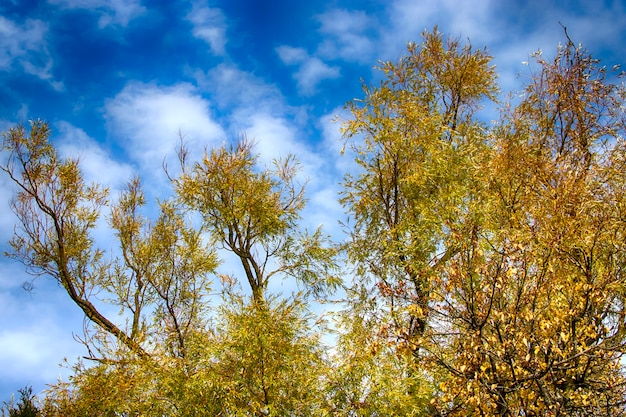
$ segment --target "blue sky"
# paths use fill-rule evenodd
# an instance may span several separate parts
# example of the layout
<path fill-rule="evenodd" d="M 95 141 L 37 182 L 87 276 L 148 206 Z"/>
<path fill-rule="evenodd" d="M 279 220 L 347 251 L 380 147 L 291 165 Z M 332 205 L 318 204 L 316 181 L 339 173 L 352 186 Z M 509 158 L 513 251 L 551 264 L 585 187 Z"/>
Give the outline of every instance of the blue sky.
<path fill-rule="evenodd" d="M 109 185 L 114 197 L 128 179 L 140 174 L 151 198 L 169 192 L 161 163 L 171 161 L 181 133 L 194 151 L 227 143 L 242 133 L 255 140 L 262 164 L 280 155 L 293 152 L 303 165 L 303 176 L 309 179 L 307 208 L 304 223 L 313 227 L 322 224 L 338 239 L 342 238 L 337 222 L 346 216 L 336 201 L 342 175 L 353 168 L 350 159 L 340 157 L 339 124 L 331 122 L 336 116 L 345 117 L 343 106 L 350 99 L 361 96 L 360 79 L 373 83 L 379 75 L 372 69 L 378 60 L 395 60 L 403 54 L 407 41 L 420 41 L 420 33 L 437 25 L 442 33 L 468 38 L 475 47 L 486 47 L 494 57 L 503 92 L 516 91 L 528 76 L 529 54 L 540 49 L 549 57 L 564 39 L 561 21 L 574 41 L 582 43 L 608 67 L 624 61 L 626 40 L 626 7 L 621 1 L 371 0 L 264 1 L 240 0 L 0 0 L 0 131 L 21 122 L 42 117 L 51 123 L 54 141 L 62 154 L 80 157 L 86 178 Z M 85 352 L 72 336 L 82 334 L 82 317 L 57 284 L 46 278 L 37 279 L 33 293 L 24 292 L 20 285 L 29 278 L 21 265 L 4 258 L 0 260 L 0 402 L 21 387 L 31 384 L 37 392 L 68 371 L 58 366 L 66 357 L 70 363 Z M 6 250 L 15 220 L 7 205 L 13 189 L 4 176 L 0 176 L 0 250 Z M 107 235 L 97 236 L 107 246 Z"/>

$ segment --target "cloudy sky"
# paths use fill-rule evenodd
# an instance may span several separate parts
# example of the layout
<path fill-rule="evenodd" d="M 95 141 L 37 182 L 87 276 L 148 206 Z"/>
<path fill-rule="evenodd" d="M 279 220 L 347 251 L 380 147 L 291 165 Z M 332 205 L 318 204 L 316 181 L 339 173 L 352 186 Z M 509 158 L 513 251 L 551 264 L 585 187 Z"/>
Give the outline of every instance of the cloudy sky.
<path fill-rule="evenodd" d="M 268 163 L 276 156 L 292 153 L 297 156 L 309 181 L 305 223 L 313 227 L 322 224 L 338 239 L 342 237 L 336 222 L 345 216 L 336 201 L 341 175 L 352 167 L 349 159 L 339 157 L 340 143 L 336 116 L 344 117 L 343 104 L 361 95 L 361 81 L 374 82 L 378 76 L 373 68 L 379 60 L 395 60 L 403 54 L 407 41 L 420 41 L 420 33 L 437 25 L 443 33 L 469 39 L 474 47 L 486 47 L 493 54 L 503 92 L 518 90 L 530 72 L 522 63 L 540 48 L 549 57 L 564 38 L 560 22 L 567 27 L 572 40 L 582 43 L 608 66 L 623 62 L 626 50 L 626 10 L 622 1 L 482 0 L 95 0 L 0 0 L 0 131 L 38 117 L 51 122 L 54 143 L 63 154 L 80 157 L 85 177 L 109 185 L 114 195 L 131 176 L 141 175 L 152 198 L 166 191 L 162 163 L 171 159 L 181 134 L 194 150 L 229 143 L 243 133 L 256 141 L 261 163 Z M 19 388 L 31 384 L 37 392 L 67 372 L 58 366 L 66 357 L 70 362 L 85 353 L 72 334 L 81 334 L 82 316 L 59 287 L 49 279 L 40 278 L 30 294 L 20 287 L 29 278 L 21 265 L 4 258 L 0 260 L 0 402 Z M 0 176 L 0 250 L 5 251 L 15 223 L 7 203 L 13 191 L 5 176 Z"/>

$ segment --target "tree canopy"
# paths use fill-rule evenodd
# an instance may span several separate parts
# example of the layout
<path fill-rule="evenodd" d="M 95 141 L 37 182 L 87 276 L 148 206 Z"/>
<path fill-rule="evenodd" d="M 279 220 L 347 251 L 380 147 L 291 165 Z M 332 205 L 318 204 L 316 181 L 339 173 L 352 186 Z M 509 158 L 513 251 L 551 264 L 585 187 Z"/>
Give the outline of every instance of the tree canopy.
<path fill-rule="evenodd" d="M 146 201 L 139 178 L 132 179 L 114 202 L 100 184 L 86 184 L 78 160 L 62 158 L 51 143 L 48 123 L 37 121 L 10 129 L 3 137 L 8 159 L 1 168 L 16 186 L 12 206 L 19 220 L 8 255 L 23 263 L 31 273 L 55 278 L 90 323 L 83 338 L 86 360 L 77 362 L 71 379 L 52 385 L 41 402 L 42 415 L 381 416 L 391 415 L 480 416 L 617 416 L 626 414 L 626 376 L 622 361 L 626 342 L 626 166 L 624 88 L 590 53 L 567 37 L 551 59 L 537 52 L 525 89 L 501 104 L 496 70 L 489 52 L 444 36 L 435 28 L 396 62 L 380 62 L 381 84 L 363 86 L 363 97 L 346 104 L 351 116 L 342 126 L 343 138 L 360 171 L 346 174 L 339 199 L 349 216 L 345 242 L 332 242 L 321 228 L 311 232 L 301 227 L 306 184 L 298 182 L 298 160 L 290 154 L 268 166 L 260 165 L 252 142 L 244 137 L 192 160 L 184 145 L 178 150 L 181 174 L 169 176 L 174 195 L 155 204 Z M 104 215 L 118 247 L 106 253 L 93 236 Z M 270 293 L 268 282 L 282 279 L 297 282 L 301 290 L 290 295 Z M 217 268 L 226 253 L 241 265 L 241 274 L 223 275 Z M 310 306 L 312 301 L 342 301 L 334 313 L 321 316 Z M 501 107 L 498 119 L 488 123 L 481 109 L 489 101 Z M 109 316 L 104 302 L 119 307 L 119 315 Z"/>

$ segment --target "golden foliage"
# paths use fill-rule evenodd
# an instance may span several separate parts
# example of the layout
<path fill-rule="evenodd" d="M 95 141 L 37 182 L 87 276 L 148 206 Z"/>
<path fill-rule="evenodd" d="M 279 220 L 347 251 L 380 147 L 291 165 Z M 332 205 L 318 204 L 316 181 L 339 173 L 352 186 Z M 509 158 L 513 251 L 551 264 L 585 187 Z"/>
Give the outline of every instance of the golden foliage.
<path fill-rule="evenodd" d="M 618 86 L 606 82 L 605 72 L 585 50 L 570 43 L 559 48 L 553 62 L 537 56 L 538 69 L 519 103 L 492 129 L 480 124 L 474 114 L 482 97 L 491 97 L 495 89 L 488 55 L 442 41 L 437 33 L 427 34 L 422 46 L 409 45 L 409 56 L 395 64 L 383 63 L 384 82 L 376 89 L 365 88 L 365 99 L 349 104 L 353 116 L 344 129 L 364 170 L 358 178 L 347 177 L 342 201 L 353 215 L 352 240 L 348 249 L 364 277 L 372 280 L 391 321 L 381 327 L 399 348 L 411 350 L 417 360 L 415 367 L 438 381 L 431 403 L 434 412 L 446 415 L 619 415 L 624 413 L 624 377 L 621 360 L 624 349 L 624 285 L 623 266 L 625 250 L 624 193 L 625 188 L 623 93 Z"/>
<path fill-rule="evenodd" d="M 345 253 L 356 269 L 343 311 L 336 312 L 334 332 L 308 309 L 309 295 L 323 299 L 340 286 L 338 250 L 319 229 L 311 233 L 300 229 L 300 215 L 305 204 L 304 185 L 297 182 L 298 164 L 292 156 L 261 168 L 249 140 L 207 151 L 199 161 L 188 162 L 185 147 L 180 148 L 181 175 L 172 179 L 175 198 L 160 202 L 152 219 L 138 179 L 130 181 L 117 203 L 109 205 L 105 188 L 85 184 L 77 161 L 60 158 L 49 141 L 48 124 L 34 121 L 29 132 L 19 126 L 4 134 L 8 160 L 1 168 L 17 186 L 12 206 L 19 219 L 10 254 L 35 274 L 53 276 L 94 326 L 84 337 L 91 367 L 78 363 L 70 380 L 51 386 L 43 404 L 44 416 L 170 415 L 175 416 L 374 416 L 378 415 L 493 416 L 618 416 L 626 414 L 626 381 L 622 359 L 626 342 L 626 164 L 624 87 L 611 83 L 604 68 L 583 49 L 568 40 L 550 61 L 536 54 L 536 69 L 522 95 L 503 107 L 501 118 L 490 127 L 480 121 L 480 106 L 498 94 L 495 71 L 488 53 L 445 37 L 436 30 L 424 33 L 421 45 L 409 44 L 406 57 L 379 65 L 384 78 L 379 86 L 363 86 L 364 98 L 347 104 L 352 116 L 343 126 L 346 145 L 351 147 L 361 171 L 345 178 L 341 199 L 350 216 Z M 120 245 L 108 260 L 93 239 L 101 210 L 111 207 L 109 223 Z M 270 279 L 295 279 L 305 290 L 288 298 L 268 294 Z M 218 274 L 219 250 L 227 250 L 244 268 L 240 276 Z M 120 317 L 107 317 L 100 305 L 103 297 L 120 309 Z M 220 302 L 209 303 L 210 291 L 219 291 Z M 252 296 L 242 295 L 240 282 Z"/>

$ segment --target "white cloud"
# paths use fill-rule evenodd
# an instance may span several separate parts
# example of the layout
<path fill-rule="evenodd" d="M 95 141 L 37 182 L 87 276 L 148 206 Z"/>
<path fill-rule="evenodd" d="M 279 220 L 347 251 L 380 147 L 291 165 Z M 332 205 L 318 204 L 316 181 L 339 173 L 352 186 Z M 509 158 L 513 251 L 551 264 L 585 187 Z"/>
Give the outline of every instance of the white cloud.
<path fill-rule="evenodd" d="M 299 113 L 299 109 L 288 106 L 279 90 L 276 86 L 266 83 L 255 75 L 228 64 L 221 64 L 206 73 L 199 71 L 195 74 L 199 86 L 211 94 L 215 105 L 228 115 L 222 120 L 227 121 L 228 141 L 235 141 L 238 136 L 243 134 L 257 143 L 257 149 L 261 154 L 261 163 L 270 164 L 272 159 L 294 151 L 297 144 Z"/>
<path fill-rule="evenodd" d="M 49 82 L 57 90 L 62 90 L 62 83 L 54 80 L 51 71 L 53 62 L 49 55 L 45 38 L 48 32 L 48 25 L 40 20 L 28 19 L 21 25 L 0 15 L 0 71 L 11 71 L 17 66 L 27 73 Z"/>
<path fill-rule="evenodd" d="M 0 246 L 9 240 L 13 232 L 17 219 L 12 209 L 10 200 L 14 193 L 14 185 L 8 177 L 8 176 L 3 173 L 0 177 L 0 195 L 4 196 L 0 202 L 0 236 L 1 242 Z"/>
<path fill-rule="evenodd" d="M 330 66 L 326 64 L 318 58 L 309 56 L 305 50 L 301 48 L 297 48 L 283 45 L 275 48 L 282 62 L 288 65 L 299 66 L 299 69 L 295 72 L 293 76 L 297 83 L 300 94 L 307 96 L 313 95 L 316 91 L 317 84 L 326 79 L 332 79 L 340 77 L 340 71 L 338 67 L 334 66 Z"/>
<path fill-rule="evenodd" d="M 22 60 L 32 53 L 39 53 L 45 50 L 45 45 L 44 36 L 49 28 L 43 21 L 29 19 L 21 26 L 13 22 L 0 15 L 0 69 L 6 70 L 10 69 L 15 60 Z"/>
<path fill-rule="evenodd" d="M 306 184 L 306 195 L 308 202 L 303 214 L 303 226 L 312 230 L 323 224 L 326 232 L 337 236 L 341 233 L 337 221 L 343 214 L 343 210 L 337 202 L 339 181 L 341 175 L 337 170 L 339 154 L 338 148 L 334 145 L 329 146 L 325 140 L 317 146 L 305 142 L 299 138 L 300 131 L 286 119 L 266 114 L 257 113 L 249 119 L 250 124 L 245 128 L 249 138 L 255 141 L 260 163 L 264 166 L 268 166 L 273 160 L 283 158 L 289 154 L 295 156 L 301 167 L 296 180 L 302 185 Z"/>
<path fill-rule="evenodd" d="M 493 19 L 493 15 L 497 5 L 492 4 L 491 0 L 468 2 L 460 2 L 453 0 L 429 0 L 417 2 L 409 0 L 396 0 L 389 6 L 390 22 L 395 30 L 386 34 L 386 45 L 394 43 L 404 48 L 409 41 L 421 42 L 421 34 L 424 30 L 431 31 L 436 24 L 440 31 L 452 36 L 460 36 L 465 39 L 469 38 L 475 44 L 479 43 L 483 46 L 492 40 L 502 38 L 503 33 L 508 33 L 503 27 L 495 26 L 499 19 Z"/>
<path fill-rule="evenodd" d="M 208 43 L 212 51 L 216 55 L 225 55 L 226 33 L 226 25 L 225 18 L 221 10 L 217 8 L 212 8 L 205 5 L 203 1 L 195 1 L 191 11 L 186 18 L 193 26 L 192 32 L 195 37 L 203 40 Z"/>
<path fill-rule="evenodd" d="M 200 96 L 195 87 L 186 83 L 182 83 L 166 87 L 135 82 L 131 82 L 114 98 L 107 100 L 105 107 L 106 117 L 110 132 L 136 163 L 151 176 L 160 171 L 164 158 L 168 155 L 170 163 L 182 135 L 193 153 L 201 151 L 203 147 L 224 139 L 225 134 L 221 127 L 212 119 L 209 102 Z"/>
<path fill-rule="evenodd" d="M 279 46 L 276 50 L 280 58 L 284 64 L 289 65 L 293 65 L 300 64 L 305 61 L 309 58 L 307 52 L 302 48 L 297 48 L 289 46 Z"/>
<path fill-rule="evenodd" d="M 324 79 L 332 79 L 340 77 L 340 71 L 338 67 L 332 66 L 334 67 L 329 66 L 316 57 L 311 57 L 304 62 L 298 71 L 294 75 L 298 83 L 299 88 L 304 95 L 310 95 L 314 94 L 316 86 Z"/>
<path fill-rule="evenodd" d="M 420 33 L 425 30 L 430 31 L 436 23 L 445 36 L 460 36 L 463 43 L 469 40 L 475 49 L 485 47 L 494 58 L 503 92 L 515 91 L 528 81 L 528 69 L 521 65 L 521 61 L 530 61 L 528 55 L 540 49 L 549 57 L 553 57 L 558 43 L 567 42 L 560 23 L 566 26 L 574 43 L 581 43 L 591 51 L 600 53 L 607 49 L 622 50 L 626 24 L 626 9 L 620 1 L 609 2 L 602 8 L 591 2 L 574 2 L 571 6 L 560 2 L 546 2 L 541 0 L 517 1 L 514 8 L 505 3 L 489 0 L 462 2 L 451 0 L 427 0 L 416 2 L 412 0 L 395 0 L 388 5 L 389 24 L 395 30 L 381 32 L 382 41 L 379 47 L 380 54 L 379 59 L 396 59 L 400 54 L 404 54 L 407 41 L 421 42 Z M 617 62 L 606 62 L 611 65 Z"/>
<path fill-rule="evenodd" d="M 372 60 L 375 50 L 376 40 L 375 35 L 379 27 L 376 20 L 362 11 L 352 11 L 335 9 L 320 15 L 317 17 L 321 25 L 320 32 L 326 37 L 323 42 L 319 45 L 318 51 L 321 56 L 331 59 L 342 59 L 348 61 L 370 64 Z"/>
<path fill-rule="evenodd" d="M 227 113 L 229 140 L 234 141 L 238 135 L 245 134 L 248 138 L 256 143 L 256 150 L 259 154 L 259 162 L 264 166 L 269 166 L 273 160 L 291 154 L 297 158 L 302 167 L 301 180 L 318 176 L 324 171 L 323 167 L 328 161 L 318 155 L 313 147 L 307 143 L 307 138 L 303 136 L 300 127 L 309 123 L 307 109 L 287 105 L 281 93 L 274 85 L 268 84 L 254 75 L 227 64 L 222 64 L 205 74 L 201 72 L 196 74 L 200 86 L 211 92 L 216 105 Z"/>
<path fill-rule="evenodd" d="M 99 24 L 101 28 L 111 25 L 119 25 L 123 27 L 127 26 L 130 21 L 147 11 L 141 4 L 141 0 L 48 0 L 50 4 L 58 5 L 64 8 L 73 9 L 81 9 L 93 11 L 100 15 Z"/>
<path fill-rule="evenodd" d="M 349 111 L 341 107 L 337 107 L 332 112 L 321 117 L 318 122 L 322 135 L 322 139 L 321 146 L 326 153 L 332 156 L 332 158 L 326 158 L 334 163 L 334 168 L 341 176 L 349 172 L 353 173 L 359 171 L 359 166 L 354 161 L 354 154 L 344 138 L 343 138 L 341 130 L 343 126 L 352 116 Z"/>
<path fill-rule="evenodd" d="M 251 73 L 242 70 L 230 64 L 220 64 L 207 72 L 197 71 L 193 74 L 200 88 L 211 93 L 216 106 L 227 110 L 230 115 L 242 108 L 246 111 L 252 110 L 257 111 L 268 111 L 284 109 L 283 97 L 280 91 L 276 86 L 267 84 L 261 79 Z"/>
<path fill-rule="evenodd" d="M 3 348 L 0 357 L 0 368 L 8 375 L 27 375 L 40 381 L 51 382 L 57 379 L 60 373 L 58 367 L 61 355 L 78 357 L 81 349 L 72 339 L 70 335 L 48 320 L 29 323 L 18 329 L 4 329 L 0 334 L 0 344 Z M 40 320 L 43 315 L 32 312 L 28 313 L 32 317 L 26 317 L 22 309 L 21 314 L 23 320 L 31 319 Z"/>
<path fill-rule="evenodd" d="M 0 333 L 0 343 L 3 347 L 0 357 L 0 364 L 3 380 L 13 378 L 17 375 L 26 380 L 28 385 L 55 382 L 63 373 L 59 368 L 60 356 L 75 353 L 74 357 L 78 357 L 79 353 L 69 341 L 65 343 L 58 343 L 60 334 L 59 329 L 53 329 L 49 326 L 51 322 L 44 325 L 30 326 L 22 329 L 10 331 L 5 330 Z M 23 381 L 16 381 L 16 383 L 23 383 Z"/>
<path fill-rule="evenodd" d="M 248 120 L 244 130 L 248 138 L 252 140 L 257 145 L 255 150 L 259 153 L 261 165 L 269 166 L 273 160 L 293 153 L 299 159 L 303 157 L 305 153 L 302 144 L 296 141 L 297 132 L 294 126 L 291 126 L 287 120 L 283 118 L 261 113 L 252 114 Z"/>
<path fill-rule="evenodd" d="M 337 241 L 341 240 L 344 236 L 339 221 L 344 220 L 345 215 L 345 211 L 338 200 L 339 196 L 339 183 L 326 183 L 324 187 L 319 187 L 315 190 L 307 193 L 308 200 L 307 205 L 304 210 L 303 217 L 304 222 L 310 231 L 322 226 L 325 233 L 330 235 Z"/>
<path fill-rule="evenodd" d="M 229 140 L 233 141 L 241 134 L 256 143 L 256 150 L 259 154 L 259 160 L 262 165 L 269 166 L 273 160 L 291 154 L 295 156 L 303 166 L 302 177 L 307 177 L 319 169 L 320 160 L 301 136 L 299 126 L 308 123 L 306 109 L 288 106 L 281 93 L 275 86 L 268 84 L 254 75 L 223 63 L 206 74 L 202 73 L 198 74 L 199 84 L 211 92 L 216 104 L 228 113 L 228 122 Z"/>

